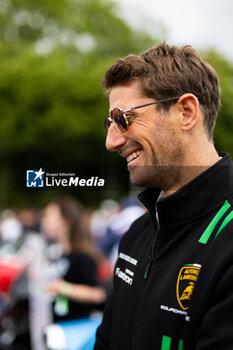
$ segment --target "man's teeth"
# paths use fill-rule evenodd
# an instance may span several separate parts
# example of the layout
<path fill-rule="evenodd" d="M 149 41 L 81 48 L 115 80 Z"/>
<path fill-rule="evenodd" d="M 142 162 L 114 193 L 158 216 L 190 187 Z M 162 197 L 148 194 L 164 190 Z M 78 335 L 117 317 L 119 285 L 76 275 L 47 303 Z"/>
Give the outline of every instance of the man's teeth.
<path fill-rule="evenodd" d="M 136 152 L 135 152 L 131 154 L 126 158 L 127 162 L 129 162 L 138 157 L 142 152 L 143 151 L 138 151 Z"/>

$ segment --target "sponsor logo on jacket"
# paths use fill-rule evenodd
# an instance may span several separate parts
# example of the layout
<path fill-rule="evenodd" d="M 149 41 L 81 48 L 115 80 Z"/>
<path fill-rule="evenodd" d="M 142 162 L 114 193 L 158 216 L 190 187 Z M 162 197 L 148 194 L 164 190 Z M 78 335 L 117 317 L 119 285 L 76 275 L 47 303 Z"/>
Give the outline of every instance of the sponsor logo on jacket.
<path fill-rule="evenodd" d="M 188 265 L 184 265 L 180 270 L 177 281 L 176 290 L 177 299 L 179 304 L 182 309 L 183 310 L 187 310 L 189 307 L 190 302 L 193 291 L 200 271 L 201 265 L 195 264 L 192 264 Z"/>

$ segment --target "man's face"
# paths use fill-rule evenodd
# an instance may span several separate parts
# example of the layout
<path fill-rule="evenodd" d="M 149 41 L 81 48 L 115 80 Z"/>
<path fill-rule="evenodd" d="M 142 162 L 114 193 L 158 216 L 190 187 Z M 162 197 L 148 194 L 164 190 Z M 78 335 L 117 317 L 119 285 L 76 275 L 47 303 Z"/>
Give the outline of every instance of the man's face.
<path fill-rule="evenodd" d="M 178 169 L 182 164 L 184 157 L 184 148 L 181 131 L 179 125 L 179 108 L 176 103 L 170 108 L 169 112 L 157 111 L 155 105 L 147 106 L 126 114 L 130 119 L 130 125 L 127 131 L 122 134 L 119 133 L 112 123 L 109 129 L 106 140 L 106 148 L 110 151 L 118 151 L 120 155 L 126 159 L 131 182 L 139 186 L 154 187 L 158 187 L 165 190 L 167 187 L 172 186 L 174 181 L 178 181 L 179 173 Z M 139 89 L 138 82 L 134 82 L 126 86 L 119 85 L 112 88 L 109 96 L 110 110 L 119 107 L 124 109 L 152 102 L 155 100 L 144 96 L 143 97 Z"/>

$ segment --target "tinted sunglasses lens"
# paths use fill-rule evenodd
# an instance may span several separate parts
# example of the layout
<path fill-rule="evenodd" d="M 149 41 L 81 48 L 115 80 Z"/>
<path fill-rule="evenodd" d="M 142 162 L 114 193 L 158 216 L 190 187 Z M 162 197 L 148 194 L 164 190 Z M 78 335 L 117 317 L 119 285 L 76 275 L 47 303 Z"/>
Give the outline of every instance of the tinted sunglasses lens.
<path fill-rule="evenodd" d="M 107 132 L 112 122 L 111 121 L 109 118 L 110 117 L 107 117 L 104 122 L 105 128 Z"/>
<path fill-rule="evenodd" d="M 119 108 L 115 108 L 115 109 L 111 111 L 111 116 L 114 121 L 120 129 L 128 130 L 127 129 L 128 127 L 127 122 L 122 112 Z"/>

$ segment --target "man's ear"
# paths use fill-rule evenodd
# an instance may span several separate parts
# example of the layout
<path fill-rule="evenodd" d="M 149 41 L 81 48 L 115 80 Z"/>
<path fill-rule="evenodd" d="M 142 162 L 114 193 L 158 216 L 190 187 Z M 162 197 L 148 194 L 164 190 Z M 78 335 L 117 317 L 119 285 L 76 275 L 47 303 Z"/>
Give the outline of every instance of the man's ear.
<path fill-rule="evenodd" d="M 192 129 L 197 124 L 199 117 L 199 104 L 198 100 L 195 95 L 194 95 L 190 93 L 185 93 L 187 94 L 182 95 L 179 100 L 178 102 L 181 109 L 181 127 L 183 131 L 188 131 Z"/>

